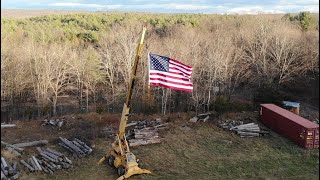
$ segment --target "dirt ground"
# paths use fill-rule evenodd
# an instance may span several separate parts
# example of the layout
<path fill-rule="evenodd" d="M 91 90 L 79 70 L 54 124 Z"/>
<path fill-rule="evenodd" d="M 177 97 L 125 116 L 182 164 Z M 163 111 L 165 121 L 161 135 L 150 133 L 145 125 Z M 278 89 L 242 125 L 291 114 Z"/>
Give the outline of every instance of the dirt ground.
<path fill-rule="evenodd" d="M 147 116 L 134 114 L 129 120 L 154 120 L 159 117 L 165 122 L 170 122 L 169 129 L 160 130 L 161 144 L 148 145 L 131 148 L 139 160 L 140 167 L 153 171 L 151 175 L 144 175 L 134 176 L 130 179 L 284 179 L 319 179 L 319 150 L 304 150 L 286 139 L 273 132 L 268 136 L 246 139 L 228 131 L 223 130 L 216 125 L 219 120 L 237 120 L 250 119 L 263 127 L 258 120 L 258 112 L 240 112 L 238 113 L 227 113 L 223 115 L 210 118 L 208 122 L 193 123 L 189 122 L 190 114 L 177 113 L 166 116 L 158 115 Z M 72 159 L 75 167 L 65 170 L 57 170 L 54 175 L 47 175 L 43 173 L 28 173 L 20 163 L 19 167 L 22 171 L 21 179 L 78 179 L 89 180 L 117 179 L 116 170 L 106 165 L 96 165 L 97 161 L 104 155 L 114 139 L 103 132 L 104 127 L 117 127 L 119 114 L 104 114 L 100 115 L 93 113 L 88 114 L 63 116 L 67 122 L 61 129 L 49 126 L 41 126 L 42 120 L 17 121 L 17 128 L 9 128 L 1 130 L 1 140 L 10 143 L 14 143 L 45 139 L 50 142 L 46 146 L 59 151 Z M 69 138 L 77 137 L 94 147 L 94 152 L 87 157 L 75 159 L 65 150 L 58 146 L 58 136 Z M 37 153 L 35 147 L 28 147 L 23 154 L 22 160 Z M 18 159 L 2 152 L 2 155 L 9 159 L 9 162 Z"/>

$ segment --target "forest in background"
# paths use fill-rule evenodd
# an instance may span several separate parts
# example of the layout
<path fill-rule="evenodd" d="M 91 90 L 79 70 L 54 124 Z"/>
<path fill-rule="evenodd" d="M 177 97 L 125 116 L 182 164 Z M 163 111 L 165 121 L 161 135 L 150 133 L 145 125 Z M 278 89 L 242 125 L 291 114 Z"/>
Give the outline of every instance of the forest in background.
<path fill-rule="evenodd" d="M 248 99 L 253 99 L 259 102 L 276 102 L 282 98 L 289 100 L 295 100 L 290 94 L 301 96 L 306 94 L 309 101 L 316 105 L 319 99 L 318 91 L 319 63 L 319 15 L 306 12 L 297 14 L 269 15 L 221 15 L 199 14 L 158 14 L 136 13 L 107 13 L 100 12 L 63 15 L 50 15 L 20 19 L 10 18 L 1 18 L 1 111 L 6 111 L 17 117 L 30 118 L 68 113 L 93 111 L 98 112 L 120 112 L 125 98 L 132 65 L 143 24 L 147 23 L 147 32 L 138 71 L 138 75 L 133 97 L 133 112 L 154 113 L 166 113 L 184 111 L 206 112 L 205 111 L 245 110 L 248 106 L 232 102 L 231 96 L 238 94 Z M 147 56 L 148 52 L 170 57 L 181 61 L 193 67 L 192 79 L 194 86 L 193 93 L 184 93 L 152 86 L 149 97 L 147 81 Z"/>

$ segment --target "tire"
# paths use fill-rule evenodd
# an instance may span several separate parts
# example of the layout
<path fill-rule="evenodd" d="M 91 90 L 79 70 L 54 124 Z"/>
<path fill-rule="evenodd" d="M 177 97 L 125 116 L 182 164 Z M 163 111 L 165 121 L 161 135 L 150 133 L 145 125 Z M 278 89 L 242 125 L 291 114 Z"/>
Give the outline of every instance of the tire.
<path fill-rule="evenodd" d="M 118 175 L 121 176 L 125 174 L 125 168 L 122 166 L 121 166 L 116 170 L 118 171 Z"/>
<path fill-rule="evenodd" d="M 115 158 L 113 156 L 109 156 L 108 160 L 108 164 L 112 167 L 114 167 L 114 162 Z"/>

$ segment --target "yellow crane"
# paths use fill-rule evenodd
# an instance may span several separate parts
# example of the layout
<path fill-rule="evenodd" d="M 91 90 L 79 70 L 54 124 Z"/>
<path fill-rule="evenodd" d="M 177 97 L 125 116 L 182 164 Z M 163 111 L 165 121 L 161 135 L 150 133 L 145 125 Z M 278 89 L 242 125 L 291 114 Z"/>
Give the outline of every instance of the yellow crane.
<path fill-rule="evenodd" d="M 133 175 L 138 174 L 148 174 L 152 173 L 148 170 L 139 168 L 137 160 L 135 155 L 130 151 L 128 143 L 125 136 L 125 130 L 128 119 L 130 108 L 131 98 L 134 85 L 135 81 L 138 62 L 141 56 L 142 47 L 146 30 L 146 28 L 144 25 L 139 45 L 138 46 L 137 51 L 132 69 L 131 80 L 128 89 L 126 100 L 123 107 L 120 123 L 118 133 L 116 136 L 115 142 L 113 143 L 111 148 L 109 152 L 105 156 L 99 160 L 98 164 L 100 164 L 106 160 L 107 160 L 110 165 L 117 168 L 118 174 L 120 176 L 117 180 L 125 179 Z"/>

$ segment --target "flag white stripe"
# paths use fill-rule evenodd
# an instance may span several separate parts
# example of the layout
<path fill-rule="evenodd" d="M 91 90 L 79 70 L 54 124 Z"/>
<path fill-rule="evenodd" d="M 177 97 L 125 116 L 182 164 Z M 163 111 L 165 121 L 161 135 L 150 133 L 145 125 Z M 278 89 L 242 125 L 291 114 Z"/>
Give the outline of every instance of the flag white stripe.
<path fill-rule="evenodd" d="M 157 80 L 150 80 L 150 83 L 157 83 L 162 84 L 168 86 L 177 87 L 178 88 L 189 89 L 193 89 L 193 87 L 191 86 L 175 85 L 177 84 L 169 83 Z"/>
<path fill-rule="evenodd" d="M 153 73 L 159 73 L 160 74 L 167 75 L 179 78 L 189 78 L 185 76 L 180 74 L 175 74 L 168 72 L 161 71 L 155 70 L 151 70 L 148 72 Z"/>
<path fill-rule="evenodd" d="M 167 77 L 165 77 L 157 75 L 150 75 L 150 78 L 157 78 L 161 79 L 175 82 L 180 83 L 188 84 L 192 85 L 193 84 L 189 81 L 175 79 Z"/>
<path fill-rule="evenodd" d="M 169 61 L 170 64 L 173 64 L 181 66 L 185 69 L 187 70 L 191 70 L 192 72 L 192 68 L 190 68 L 182 64 L 178 63 L 174 61 Z"/>

